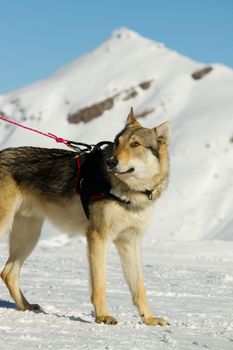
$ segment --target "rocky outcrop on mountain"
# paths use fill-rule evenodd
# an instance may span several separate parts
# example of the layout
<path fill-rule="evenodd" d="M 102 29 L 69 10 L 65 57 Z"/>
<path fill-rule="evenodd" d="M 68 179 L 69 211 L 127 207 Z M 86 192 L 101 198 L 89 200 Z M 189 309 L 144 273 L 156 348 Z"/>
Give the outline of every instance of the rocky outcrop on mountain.
<path fill-rule="evenodd" d="M 204 68 L 195 72 L 192 74 L 192 78 L 196 80 L 202 79 L 206 74 L 210 73 L 213 69 L 213 67 L 209 66 L 208 66 Z"/>
<path fill-rule="evenodd" d="M 146 109 L 141 112 L 137 113 L 137 118 L 142 118 L 153 112 L 154 112 L 155 109 L 153 108 L 148 108 Z"/>
<path fill-rule="evenodd" d="M 105 99 L 99 102 L 83 108 L 73 113 L 68 116 L 68 122 L 76 124 L 82 122 L 86 123 L 102 115 L 104 111 L 112 109 L 116 100 L 120 98 L 124 101 L 128 101 L 130 99 L 134 98 L 138 95 L 140 90 L 145 90 L 149 89 L 153 81 L 154 80 L 149 80 L 139 83 L 136 87 L 132 87 Z M 150 113 L 154 111 L 154 109 L 147 109 L 139 114 L 138 117 L 143 117 Z"/>
<path fill-rule="evenodd" d="M 114 97 L 110 97 L 98 103 L 96 103 L 88 107 L 81 109 L 75 113 L 68 116 L 68 121 L 71 123 L 77 123 L 82 122 L 86 123 L 97 117 L 101 116 L 104 112 L 106 110 L 108 110 L 112 108 L 114 104 Z"/>

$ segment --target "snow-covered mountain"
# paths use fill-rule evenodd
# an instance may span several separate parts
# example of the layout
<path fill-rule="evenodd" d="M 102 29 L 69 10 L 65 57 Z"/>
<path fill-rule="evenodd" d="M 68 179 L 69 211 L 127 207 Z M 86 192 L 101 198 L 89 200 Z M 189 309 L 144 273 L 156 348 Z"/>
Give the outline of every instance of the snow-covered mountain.
<path fill-rule="evenodd" d="M 114 136 L 123 126 L 131 105 L 141 118 L 141 122 L 144 126 L 153 127 L 167 120 L 172 122 L 171 167 L 170 185 L 165 195 L 157 202 L 149 235 L 155 239 L 180 240 L 222 239 L 233 240 L 233 71 L 228 67 L 218 64 L 211 64 L 212 69 L 200 79 L 193 79 L 192 74 L 207 67 L 201 63 L 192 60 L 166 48 L 163 44 L 151 41 L 127 29 L 120 29 L 115 31 L 109 39 L 96 49 L 83 57 L 66 66 L 47 79 L 8 94 L 0 96 L 0 110 L 9 117 L 24 124 L 68 139 L 92 143 L 105 139 L 112 140 Z M 4 123 L 0 121 L 0 147 L 31 145 L 46 147 L 63 147 L 48 139 Z"/>

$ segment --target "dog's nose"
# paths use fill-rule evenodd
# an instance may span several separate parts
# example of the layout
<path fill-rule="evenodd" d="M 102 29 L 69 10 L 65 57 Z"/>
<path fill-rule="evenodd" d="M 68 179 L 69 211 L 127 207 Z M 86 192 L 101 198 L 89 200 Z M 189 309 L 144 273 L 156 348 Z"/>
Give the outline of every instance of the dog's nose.
<path fill-rule="evenodd" d="M 114 156 L 113 156 L 107 159 L 107 165 L 108 165 L 110 169 L 114 169 L 117 165 L 118 163 L 118 159 Z"/>

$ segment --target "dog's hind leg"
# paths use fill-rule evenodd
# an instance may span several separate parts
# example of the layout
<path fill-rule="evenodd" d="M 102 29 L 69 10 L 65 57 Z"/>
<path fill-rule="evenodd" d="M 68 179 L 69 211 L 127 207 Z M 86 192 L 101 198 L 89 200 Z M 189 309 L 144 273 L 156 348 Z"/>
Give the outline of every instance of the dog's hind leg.
<path fill-rule="evenodd" d="M 167 322 L 161 318 L 153 317 L 152 313 L 148 304 L 144 282 L 142 269 L 141 264 L 141 253 L 140 240 L 135 232 L 131 231 L 133 232 L 128 233 L 127 236 L 132 238 L 128 240 L 120 239 L 114 241 L 118 250 L 119 254 L 121 258 L 124 274 L 128 285 L 131 292 L 132 298 L 134 304 L 138 309 L 140 315 L 144 323 L 148 325 L 159 325 L 163 326 L 167 324 Z"/>
<path fill-rule="evenodd" d="M 23 264 L 26 259 L 30 254 L 35 246 L 39 238 L 42 226 L 43 220 L 42 218 L 28 217 L 24 217 L 19 214 L 16 214 L 9 240 L 9 257 L 6 264 L 4 269 L 1 274 L 1 276 L 7 287 L 19 310 L 40 310 L 39 305 L 35 304 L 30 304 L 24 296 L 20 289 L 19 284 L 19 277 L 21 268 Z"/>

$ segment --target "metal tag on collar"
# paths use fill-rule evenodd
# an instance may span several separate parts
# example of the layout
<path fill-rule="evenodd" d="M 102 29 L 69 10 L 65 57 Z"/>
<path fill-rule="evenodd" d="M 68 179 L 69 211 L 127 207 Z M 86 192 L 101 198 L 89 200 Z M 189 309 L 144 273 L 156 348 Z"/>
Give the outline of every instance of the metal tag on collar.
<path fill-rule="evenodd" d="M 152 200 L 153 195 L 152 197 L 152 191 L 148 190 L 145 191 L 145 192 L 148 197 L 149 200 Z"/>

